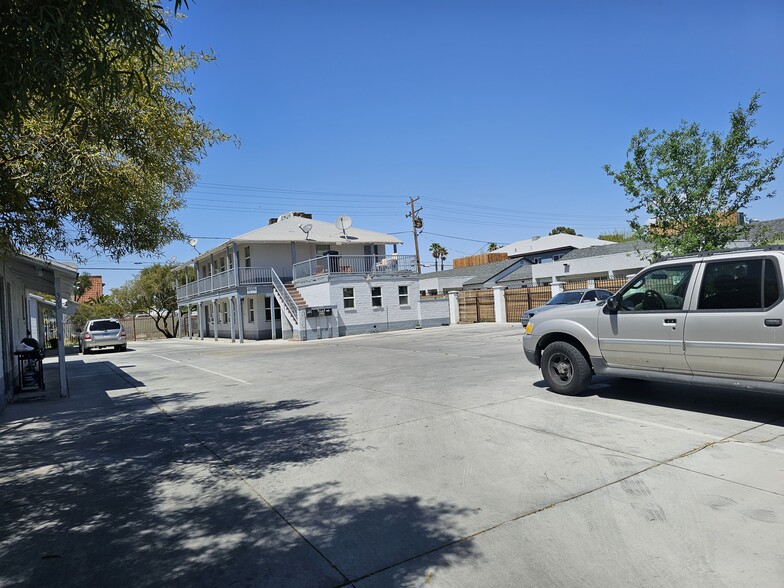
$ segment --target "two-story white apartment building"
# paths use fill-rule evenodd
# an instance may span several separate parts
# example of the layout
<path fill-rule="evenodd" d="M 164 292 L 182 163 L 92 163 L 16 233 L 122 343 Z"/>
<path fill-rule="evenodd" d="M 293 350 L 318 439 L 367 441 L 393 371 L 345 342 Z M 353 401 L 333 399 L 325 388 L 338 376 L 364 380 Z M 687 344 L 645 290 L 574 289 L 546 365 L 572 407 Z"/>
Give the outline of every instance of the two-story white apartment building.
<path fill-rule="evenodd" d="M 306 213 L 290 212 L 270 220 L 267 225 L 231 239 L 178 267 L 177 300 L 186 317 L 184 334 L 191 337 L 227 337 L 233 340 L 287 338 L 303 340 L 447 324 L 449 319 L 448 304 L 446 300 L 420 300 L 416 257 L 396 254 L 396 246 L 402 242 L 392 235 L 353 227 L 348 217 L 342 217 L 335 223 L 316 220 Z"/>

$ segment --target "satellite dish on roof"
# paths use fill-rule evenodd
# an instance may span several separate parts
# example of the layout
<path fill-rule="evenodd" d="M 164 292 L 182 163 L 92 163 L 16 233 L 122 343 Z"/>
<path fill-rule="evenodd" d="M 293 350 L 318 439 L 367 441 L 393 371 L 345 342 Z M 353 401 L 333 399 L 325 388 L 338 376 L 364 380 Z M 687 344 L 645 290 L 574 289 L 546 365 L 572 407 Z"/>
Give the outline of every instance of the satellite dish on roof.
<path fill-rule="evenodd" d="M 300 224 L 298 225 L 300 229 L 304 232 L 306 236 L 306 240 L 309 239 L 309 234 L 313 227 L 313 225 L 309 223 L 305 224 Z"/>
<path fill-rule="evenodd" d="M 198 239 L 194 238 L 190 238 L 188 242 L 191 247 L 198 253 L 200 253 L 196 247 L 197 243 L 198 243 Z"/>
<path fill-rule="evenodd" d="M 347 216 L 340 216 L 335 223 L 336 227 L 342 231 L 344 240 L 349 238 L 346 234 L 346 230 L 352 226 L 352 221 L 351 217 Z"/>
<path fill-rule="evenodd" d="M 347 216 L 340 216 L 335 223 L 336 227 L 344 232 L 352 226 L 352 221 L 351 217 Z"/>

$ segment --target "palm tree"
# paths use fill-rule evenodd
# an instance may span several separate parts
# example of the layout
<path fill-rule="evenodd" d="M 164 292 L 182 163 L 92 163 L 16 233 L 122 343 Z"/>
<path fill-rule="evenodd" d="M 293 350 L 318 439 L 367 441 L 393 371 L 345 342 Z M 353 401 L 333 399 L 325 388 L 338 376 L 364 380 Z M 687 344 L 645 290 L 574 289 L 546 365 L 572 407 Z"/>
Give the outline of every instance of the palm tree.
<path fill-rule="evenodd" d="M 438 243 L 434 242 L 430 245 L 429 250 L 434 258 L 435 262 L 434 263 L 436 272 L 438 270 L 438 259 L 441 257 L 442 251 L 447 251 Z"/>
<path fill-rule="evenodd" d="M 500 248 L 497 242 L 489 242 L 487 248 L 488 252 L 492 252 Z"/>
<path fill-rule="evenodd" d="M 446 248 L 445 247 L 441 247 L 440 255 L 441 265 L 441 271 L 445 270 L 444 269 L 444 262 L 447 256 L 448 256 L 448 252 Z"/>

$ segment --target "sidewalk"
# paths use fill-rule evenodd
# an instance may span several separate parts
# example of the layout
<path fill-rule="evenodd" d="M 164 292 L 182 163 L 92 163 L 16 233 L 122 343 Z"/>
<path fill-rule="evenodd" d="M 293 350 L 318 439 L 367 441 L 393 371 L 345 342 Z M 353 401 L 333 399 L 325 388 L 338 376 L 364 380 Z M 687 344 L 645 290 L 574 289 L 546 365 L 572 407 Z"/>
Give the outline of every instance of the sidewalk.
<path fill-rule="evenodd" d="M 251 489 L 228 466 L 144 395 L 144 385 L 110 363 L 97 357 L 69 356 L 65 362 L 72 398 L 10 404 L 0 418 L 0 586 L 72 586 L 249 585 L 341 585 L 343 579 Z M 47 390 L 56 387 L 47 380 Z"/>

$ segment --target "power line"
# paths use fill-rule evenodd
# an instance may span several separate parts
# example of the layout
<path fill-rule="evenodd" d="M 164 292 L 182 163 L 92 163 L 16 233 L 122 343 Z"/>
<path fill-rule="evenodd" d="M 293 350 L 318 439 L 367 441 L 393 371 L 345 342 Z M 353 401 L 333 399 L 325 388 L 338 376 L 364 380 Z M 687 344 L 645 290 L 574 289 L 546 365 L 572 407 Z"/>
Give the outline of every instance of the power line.
<path fill-rule="evenodd" d="M 431 235 L 448 238 L 479 243 L 488 244 L 493 241 L 489 241 L 473 239 L 448 235 L 435 233 L 428 231 L 424 233 L 427 235 Z"/>

